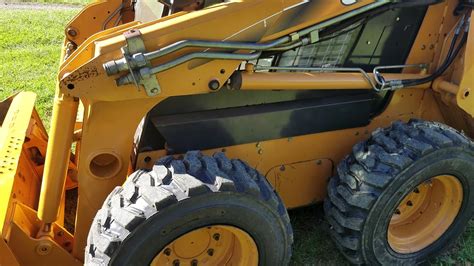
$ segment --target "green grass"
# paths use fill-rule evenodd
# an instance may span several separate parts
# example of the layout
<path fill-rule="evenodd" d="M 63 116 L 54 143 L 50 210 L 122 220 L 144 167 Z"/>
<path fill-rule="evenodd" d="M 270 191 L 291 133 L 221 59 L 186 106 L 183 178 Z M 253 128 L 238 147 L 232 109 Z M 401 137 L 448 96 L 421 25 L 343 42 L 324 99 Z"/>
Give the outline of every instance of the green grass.
<path fill-rule="evenodd" d="M 95 0 L 32 0 L 8 0 L 4 2 L 11 3 L 28 3 L 47 4 L 58 4 L 77 5 L 83 5 L 93 1 Z"/>
<path fill-rule="evenodd" d="M 34 91 L 38 96 L 36 106 L 42 118 L 48 121 L 51 114 L 51 107 L 54 94 L 55 80 L 57 72 L 61 46 L 63 41 L 63 31 L 64 25 L 78 10 L 16 10 L 0 9 L 0 99 L 19 91 Z"/>
<path fill-rule="evenodd" d="M 25 90 L 37 92 L 38 96 L 36 105 L 43 120 L 48 121 L 51 114 L 51 107 L 53 100 L 55 81 L 63 35 L 63 28 L 65 24 L 77 11 L 60 9 L 48 10 L 16 10 L 0 9 L 0 98 L 4 98 L 18 91 Z M 297 265 L 343 265 L 347 264 L 330 239 L 327 230 L 328 224 L 324 221 L 321 205 L 290 211 L 295 234 L 294 254 L 292 264 Z M 474 263 L 474 222 L 459 242 L 448 253 L 433 261 L 434 264 L 442 265 L 455 264 L 469 264 Z"/>
<path fill-rule="evenodd" d="M 297 209 L 289 212 L 294 232 L 295 240 L 293 250 L 292 265 L 336 265 L 340 266 L 345 265 L 349 265 L 339 252 L 334 244 L 330 239 L 328 231 L 329 225 L 324 219 L 324 213 L 321 205 L 314 206 Z"/>
<path fill-rule="evenodd" d="M 321 204 L 314 206 L 293 210 L 289 212 L 294 231 L 295 241 L 293 248 L 293 252 L 292 265 L 349 265 L 348 263 L 338 251 L 335 245 L 330 239 L 328 231 L 329 226 L 323 217 L 324 215 Z M 430 261 L 432 265 L 471 265 L 474 261 L 474 221 L 472 221 L 464 234 L 454 246 L 444 254 Z"/>

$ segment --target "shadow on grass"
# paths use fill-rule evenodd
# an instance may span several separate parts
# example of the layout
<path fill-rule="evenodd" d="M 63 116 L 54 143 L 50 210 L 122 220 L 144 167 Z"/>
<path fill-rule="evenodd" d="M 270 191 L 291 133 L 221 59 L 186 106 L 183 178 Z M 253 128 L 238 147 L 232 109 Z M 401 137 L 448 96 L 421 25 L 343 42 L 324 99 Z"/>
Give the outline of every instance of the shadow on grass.
<path fill-rule="evenodd" d="M 329 225 L 325 220 L 322 204 L 291 210 L 289 212 L 294 231 L 295 241 L 293 247 L 293 253 L 291 265 L 350 265 L 336 247 L 328 233 Z M 453 247 L 437 258 L 433 258 L 428 265 L 471 265 L 474 261 L 474 222 L 472 219 L 466 231 L 463 235 Z"/>
<path fill-rule="evenodd" d="M 348 263 L 339 252 L 332 241 L 328 232 L 329 227 L 328 223 L 324 220 L 324 213 L 322 204 L 318 204 L 313 206 L 291 210 L 289 213 L 293 227 L 295 239 L 293 247 L 293 253 L 291 265 L 349 265 Z"/>

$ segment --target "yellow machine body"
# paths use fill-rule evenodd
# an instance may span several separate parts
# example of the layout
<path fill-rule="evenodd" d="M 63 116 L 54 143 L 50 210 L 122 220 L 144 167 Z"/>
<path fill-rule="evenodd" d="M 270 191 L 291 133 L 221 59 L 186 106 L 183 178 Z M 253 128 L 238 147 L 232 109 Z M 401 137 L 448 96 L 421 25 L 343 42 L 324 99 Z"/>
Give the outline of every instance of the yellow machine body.
<path fill-rule="evenodd" d="M 181 12 L 145 23 L 133 21 L 133 11 L 121 0 L 108 0 L 89 4 L 67 25 L 49 137 L 34 108 L 35 94 L 28 92 L 22 92 L 0 103 L 0 233 L 4 241 L 0 241 L 0 265 L 28 264 L 43 265 L 61 264 L 66 265 L 82 264 L 88 231 L 94 216 L 108 194 L 126 180 L 128 174 L 137 169 L 151 168 L 155 160 L 167 154 L 165 149 L 133 153 L 134 134 L 142 119 L 154 106 L 173 96 L 215 93 L 209 86 L 211 81 L 225 84 L 243 60 L 213 59 L 193 59 L 156 74 L 161 93 L 150 97 L 144 87 L 131 84 L 118 87 L 116 80 L 120 75 L 108 75 L 102 64 L 123 57 L 121 49 L 127 45 L 126 32 L 132 30 L 138 31 L 147 51 L 157 50 L 183 40 L 232 41 L 266 43 L 288 35 L 297 40 L 297 31 L 375 5 L 382 5 L 384 1 L 362 0 L 350 5 L 343 5 L 340 1 L 320 0 L 307 6 L 303 15 L 298 13 L 308 1 L 294 0 L 248 0 L 230 1 L 192 12 Z M 326 194 L 326 186 L 337 165 L 356 143 L 367 138 L 371 131 L 397 120 L 407 121 L 412 118 L 443 122 L 473 136 L 474 94 L 474 36 L 470 33 L 466 47 L 446 74 L 434 81 L 413 87 L 395 91 L 387 107 L 366 126 L 216 148 L 203 151 L 206 155 L 223 149 L 228 157 L 244 159 L 267 178 L 290 209 L 323 201 Z M 459 18 L 452 15 L 458 1 L 449 0 L 429 7 L 410 51 L 406 64 L 430 63 L 429 68 L 424 71 L 408 69 L 402 73 L 386 74 L 389 80 L 424 77 L 438 66 L 446 53 L 455 26 Z M 255 72 L 250 64 L 241 72 L 242 82 L 241 90 L 272 90 L 277 86 L 286 90 L 372 89 L 370 83 L 359 73 L 335 73 Z M 74 234 L 64 229 L 65 190 L 79 187 Z M 204 48 L 185 48 L 151 61 L 152 65 L 160 65 Z M 109 14 L 121 6 L 125 5 L 120 25 L 113 27 L 108 21 Z"/>

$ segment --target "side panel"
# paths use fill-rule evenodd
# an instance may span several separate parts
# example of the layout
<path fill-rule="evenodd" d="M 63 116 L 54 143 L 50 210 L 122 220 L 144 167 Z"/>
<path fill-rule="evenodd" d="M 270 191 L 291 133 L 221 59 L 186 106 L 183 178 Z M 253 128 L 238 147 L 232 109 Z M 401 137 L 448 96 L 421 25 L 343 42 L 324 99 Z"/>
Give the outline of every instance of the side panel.
<path fill-rule="evenodd" d="M 236 107 L 169 115 L 151 116 L 147 122 L 153 124 L 159 134 L 145 135 L 142 149 L 160 149 L 164 147 L 164 143 L 159 143 L 158 147 L 149 146 L 152 140 L 160 139 L 160 135 L 164 138 L 169 153 L 183 153 L 189 150 L 201 150 L 222 147 L 267 140 L 283 138 L 354 127 L 364 126 L 370 123 L 370 113 L 378 98 L 376 94 L 364 92 L 354 93 L 343 91 L 337 91 L 340 93 L 321 93 L 300 91 L 302 99 L 247 106 L 243 105 Z M 240 93 L 227 93 L 229 98 L 234 94 L 242 94 L 249 98 L 257 93 L 242 92 Z"/>
<path fill-rule="evenodd" d="M 387 127 L 395 120 L 407 121 L 412 118 L 427 119 L 425 120 L 444 122 L 443 118 L 436 103 L 431 90 L 413 89 L 405 89 L 394 93 L 392 100 L 384 112 L 372 120 L 370 124 L 366 126 L 307 135 L 256 142 L 207 150 L 203 152 L 210 155 L 218 151 L 224 151 L 228 157 L 243 159 L 265 176 L 276 189 L 279 194 L 284 195 L 285 204 L 289 204 L 290 207 L 299 207 L 320 201 L 326 196 L 326 188 L 325 181 L 334 174 L 335 168 L 328 172 L 318 169 L 316 174 L 305 167 L 296 170 L 291 174 L 276 174 L 282 167 L 286 168 L 302 162 L 323 160 L 328 160 L 335 166 L 346 156 L 357 142 L 367 139 L 370 133 L 381 127 Z M 141 152 L 137 157 L 136 169 L 149 169 L 153 166 L 153 162 L 166 154 L 165 150 Z M 297 178 L 307 178 L 308 183 L 294 182 Z M 305 189 L 306 186 L 318 188 L 316 192 Z M 298 190 L 307 194 L 303 196 L 297 194 Z M 309 174 L 310 176 L 302 177 Z"/>
<path fill-rule="evenodd" d="M 327 193 L 322 193 L 321 187 L 326 187 L 333 171 L 334 165 L 333 161 L 329 159 L 317 159 L 301 162 L 297 162 L 274 167 L 275 168 L 270 169 L 266 176 L 267 179 L 274 184 L 274 188 L 279 192 L 279 196 L 281 197 L 287 208 L 293 208 L 315 203 L 323 201 Z M 285 189 L 290 187 L 293 189 Z"/>

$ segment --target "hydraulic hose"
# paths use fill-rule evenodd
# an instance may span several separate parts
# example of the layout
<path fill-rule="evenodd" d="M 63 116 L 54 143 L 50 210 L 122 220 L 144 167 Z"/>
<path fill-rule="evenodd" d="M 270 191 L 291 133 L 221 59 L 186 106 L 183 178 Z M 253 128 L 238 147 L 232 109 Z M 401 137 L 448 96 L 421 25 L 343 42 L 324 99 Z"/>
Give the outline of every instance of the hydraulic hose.
<path fill-rule="evenodd" d="M 419 85 L 433 81 L 444 73 L 454 61 L 456 57 L 457 57 L 467 41 L 468 34 L 470 22 L 470 18 L 466 21 L 464 15 L 455 30 L 453 38 L 445 60 L 441 66 L 431 75 L 425 78 L 404 80 L 390 81 L 389 84 L 395 84 L 398 88 L 410 87 Z M 456 46 L 461 30 L 464 25 L 464 33 L 462 38 L 457 47 Z"/>
<path fill-rule="evenodd" d="M 440 76 L 448 69 L 464 46 L 467 40 L 467 35 L 464 35 L 461 41 L 458 46 L 454 51 L 451 56 L 446 58 L 446 60 L 443 64 L 438 70 L 428 77 L 416 80 L 406 80 L 402 81 L 403 88 L 404 87 L 409 87 L 414 86 L 433 81 Z"/>

